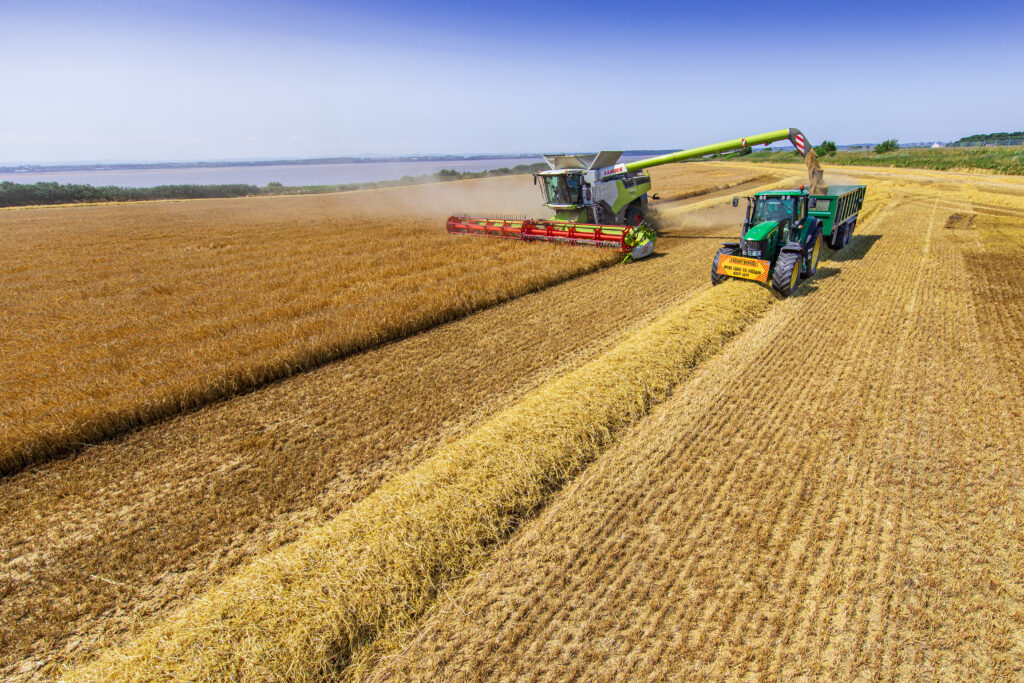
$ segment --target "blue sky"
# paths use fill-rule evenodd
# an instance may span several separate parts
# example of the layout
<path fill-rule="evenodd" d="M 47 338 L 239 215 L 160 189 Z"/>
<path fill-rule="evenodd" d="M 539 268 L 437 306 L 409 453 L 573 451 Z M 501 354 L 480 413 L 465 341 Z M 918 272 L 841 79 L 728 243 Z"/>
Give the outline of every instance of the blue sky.
<path fill-rule="evenodd" d="M 5 65 L 0 102 L 0 161 L 167 160 L 304 157 L 367 154 L 518 152 L 686 147 L 791 126 L 802 128 L 813 141 L 945 140 L 976 132 L 1024 129 L 1024 3 L 944 1 L 811 3 L 705 2 L 701 3 L 521 2 L 155 2 L 15 2 L 0 0 L 0 63 Z"/>

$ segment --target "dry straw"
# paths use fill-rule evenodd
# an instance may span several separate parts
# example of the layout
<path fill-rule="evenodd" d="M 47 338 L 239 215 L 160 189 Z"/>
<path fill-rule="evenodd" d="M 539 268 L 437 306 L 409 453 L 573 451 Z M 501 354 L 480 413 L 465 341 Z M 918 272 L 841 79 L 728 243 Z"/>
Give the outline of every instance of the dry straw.
<path fill-rule="evenodd" d="M 620 431 L 666 397 L 694 368 L 767 309 L 775 297 L 767 290 L 749 283 L 730 282 L 692 298 L 594 360 L 536 390 L 411 471 L 397 477 L 332 521 L 306 533 L 300 540 L 247 567 L 122 648 L 106 652 L 93 663 L 70 673 L 69 680 L 319 680 L 336 677 L 367 646 L 409 628 L 437 596 L 439 590 L 478 566 L 491 550 L 554 491 L 575 475 Z"/>
<path fill-rule="evenodd" d="M 0 325 L 0 476 L 65 455 L 86 446 L 402 338 L 618 262 L 616 253 L 472 238 L 457 239 L 444 232 L 442 220 L 417 207 L 414 187 L 400 192 L 202 201 L 130 206 L 113 205 L 0 213 L 0 262 L 4 263 Z M 442 202 L 461 198 L 436 187 Z"/>

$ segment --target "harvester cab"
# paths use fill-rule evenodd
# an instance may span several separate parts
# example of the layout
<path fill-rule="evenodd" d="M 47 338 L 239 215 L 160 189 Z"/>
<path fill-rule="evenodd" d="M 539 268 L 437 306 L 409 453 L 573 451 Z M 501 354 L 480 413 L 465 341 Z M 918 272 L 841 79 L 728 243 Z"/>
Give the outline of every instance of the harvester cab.
<path fill-rule="evenodd" d="M 639 225 L 646 216 L 651 179 L 642 170 L 628 171 L 618 162 L 622 151 L 605 151 L 597 154 L 561 155 L 544 155 L 550 169 L 535 174 L 535 183 L 541 186 L 545 204 L 554 211 L 556 220 L 577 221 L 607 225 Z"/>
<path fill-rule="evenodd" d="M 449 233 L 482 235 L 530 241 L 556 241 L 570 244 L 615 248 L 626 255 L 624 262 L 641 259 L 653 252 L 656 233 L 646 222 L 651 180 L 645 169 L 655 166 L 690 160 L 788 139 L 803 157 L 812 149 L 803 134 L 798 129 L 791 128 L 629 162 L 621 162 L 621 151 L 605 151 L 594 154 L 544 154 L 549 169 L 534 174 L 534 182 L 541 187 L 545 203 L 555 214 L 554 219 L 511 219 L 481 218 L 455 215 L 448 219 L 446 226 Z"/>

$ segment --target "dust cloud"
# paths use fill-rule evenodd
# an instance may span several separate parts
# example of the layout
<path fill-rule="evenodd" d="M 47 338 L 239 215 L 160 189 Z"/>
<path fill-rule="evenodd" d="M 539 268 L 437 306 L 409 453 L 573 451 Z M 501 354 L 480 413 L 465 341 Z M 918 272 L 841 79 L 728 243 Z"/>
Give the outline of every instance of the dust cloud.
<path fill-rule="evenodd" d="M 381 212 L 390 213 L 411 213 L 442 221 L 452 214 L 460 214 L 487 217 L 513 216 L 535 218 L 545 218 L 553 215 L 550 209 L 543 205 L 543 196 L 539 187 L 534 186 L 532 175 L 516 175 L 468 180 L 431 183 L 367 191 L 367 198 L 373 197 Z"/>

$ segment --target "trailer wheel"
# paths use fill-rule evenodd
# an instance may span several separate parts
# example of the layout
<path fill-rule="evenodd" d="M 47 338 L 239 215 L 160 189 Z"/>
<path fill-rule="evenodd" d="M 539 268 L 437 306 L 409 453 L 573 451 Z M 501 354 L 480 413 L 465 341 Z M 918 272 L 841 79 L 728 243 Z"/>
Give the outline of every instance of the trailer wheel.
<path fill-rule="evenodd" d="M 812 244 L 807 254 L 801 263 L 801 277 L 808 278 L 815 274 L 819 263 L 823 239 L 822 233 L 818 230 L 814 236 Z"/>
<path fill-rule="evenodd" d="M 835 251 L 846 247 L 849 243 L 855 227 L 856 221 L 855 219 L 847 223 L 846 223 L 838 229 L 834 231 L 832 236 L 833 238 L 834 244 L 830 245 Z"/>
<path fill-rule="evenodd" d="M 784 297 L 789 297 L 799 281 L 801 253 L 793 251 L 784 251 L 778 255 L 772 275 L 772 287 Z"/>
<path fill-rule="evenodd" d="M 843 240 L 843 236 L 846 231 L 846 227 L 844 226 L 834 227 L 832 234 L 829 237 L 829 247 L 834 250 L 840 250 L 844 245 Z"/>
<path fill-rule="evenodd" d="M 725 255 L 734 255 L 738 249 L 729 247 L 721 247 L 714 257 L 711 269 L 711 282 L 713 286 L 720 284 L 729 278 L 726 275 L 718 274 L 719 257 Z"/>

